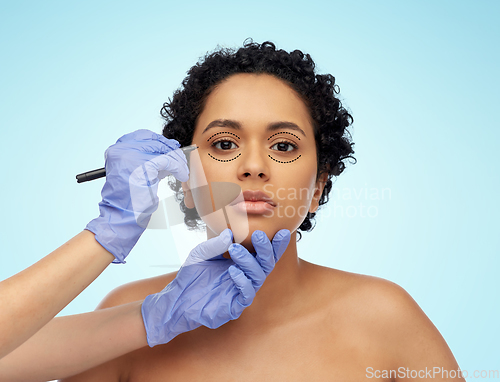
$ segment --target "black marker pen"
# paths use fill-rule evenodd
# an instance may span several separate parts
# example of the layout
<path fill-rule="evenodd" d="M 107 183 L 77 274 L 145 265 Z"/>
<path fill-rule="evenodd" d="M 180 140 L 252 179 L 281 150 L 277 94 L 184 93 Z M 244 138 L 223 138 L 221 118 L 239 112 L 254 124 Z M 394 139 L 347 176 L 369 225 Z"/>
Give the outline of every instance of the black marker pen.
<path fill-rule="evenodd" d="M 102 168 L 90 171 L 76 175 L 77 183 L 80 183 L 93 180 L 104 177 L 106 176 L 106 172 L 105 168 Z M 198 148 L 198 146 L 196 145 L 189 145 L 191 146 L 186 146 L 179 149 L 183 151 L 185 155 Z"/>

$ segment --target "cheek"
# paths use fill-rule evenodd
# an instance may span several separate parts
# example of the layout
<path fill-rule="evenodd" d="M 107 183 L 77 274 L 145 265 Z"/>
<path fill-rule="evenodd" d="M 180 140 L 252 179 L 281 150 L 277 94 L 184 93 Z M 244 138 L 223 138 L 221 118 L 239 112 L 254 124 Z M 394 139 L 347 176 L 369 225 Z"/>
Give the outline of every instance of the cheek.
<path fill-rule="evenodd" d="M 190 164 L 190 173 L 189 186 L 193 188 L 205 186 L 209 184 L 209 182 L 218 182 L 227 180 L 229 174 L 232 174 L 235 170 L 231 167 L 235 164 L 217 161 L 209 157 L 206 152 L 199 151 Z"/>
<path fill-rule="evenodd" d="M 301 160 L 305 158 L 300 158 L 297 162 L 297 164 L 284 164 L 276 165 L 274 171 L 276 175 L 274 184 L 276 185 L 276 190 L 279 190 L 280 196 L 278 197 L 287 199 L 296 204 L 306 203 L 311 201 L 316 183 L 316 162 Z"/>
<path fill-rule="evenodd" d="M 304 166 L 291 166 L 287 172 L 283 167 L 275 183 L 276 187 L 265 189 L 265 191 L 272 191 L 274 197 L 278 204 L 278 206 L 274 211 L 273 215 L 268 217 L 278 219 L 281 225 L 292 231 L 296 230 L 307 216 L 314 195 L 316 183 L 316 162 L 312 164 L 304 163 Z"/>
<path fill-rule="evenodd" d="M 211 182 L 224 180 L 230 175 L 235 173 L 235 164 L 237 161 L 237 159 L 225 162 L 213 157 L 208 153 L 204 153 L 202 157 L 201 156 L 201 161 L 207 181 Z"/>

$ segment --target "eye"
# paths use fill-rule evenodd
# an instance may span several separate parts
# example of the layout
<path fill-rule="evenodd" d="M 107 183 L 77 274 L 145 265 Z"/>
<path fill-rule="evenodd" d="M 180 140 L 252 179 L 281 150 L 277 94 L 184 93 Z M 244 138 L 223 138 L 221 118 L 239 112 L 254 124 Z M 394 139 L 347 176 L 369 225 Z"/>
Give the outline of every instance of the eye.
<path fill-rule="evenodd" d="M 281 141 L 277 143 L 275 143 L 272 147 L 272 148 L 276 147 L 276 149 L 274 150 L 285 152 L 289 152 L 294 150 L 298 148 L 299 147 L 295 144 L 289 141 Z"/>
<path fill-rule="evenodd" d="M 219 139 L 221 140 L 214 141 L 212 144 L 213 147 L 220 150 L 225 151 L 237 148 L 237 146 L 233 141 L 224 139 Z"/>

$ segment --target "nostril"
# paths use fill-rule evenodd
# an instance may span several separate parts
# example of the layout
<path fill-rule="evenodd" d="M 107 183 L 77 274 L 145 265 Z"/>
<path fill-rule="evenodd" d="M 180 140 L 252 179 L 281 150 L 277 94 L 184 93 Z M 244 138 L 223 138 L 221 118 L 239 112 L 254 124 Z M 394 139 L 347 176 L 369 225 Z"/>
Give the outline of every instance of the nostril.
<path fill-rule="evenodd" d="M 245 177 L 250 177 L 253 175 L 251 174 L 252 173 L 246 172 L 242 175 Z M 259 173 L 258 177 L 261 178 L 263 178 L 267 176 L 263 173 Z"/>

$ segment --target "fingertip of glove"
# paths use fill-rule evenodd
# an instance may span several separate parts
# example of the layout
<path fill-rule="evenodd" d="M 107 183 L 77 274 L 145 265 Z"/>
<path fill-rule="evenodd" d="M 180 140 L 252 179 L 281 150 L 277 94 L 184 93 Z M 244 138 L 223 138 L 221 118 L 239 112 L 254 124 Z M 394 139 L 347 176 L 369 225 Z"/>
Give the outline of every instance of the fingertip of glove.
<path fill-rule="evenodd" d="M 185 174 L 179 175 L 179 176 L 178 180 L 182 182 L 187 182 L 189 179 L 189 169 L 186 174 L 186 176 L 181 176 Z"/>
<path fill-rule="evenodd" d="M 259 242 L 263 242 L 267 236 L 266 235 L 263 231 L 259 230 L 255 230 L 252 234 L 252 239 L 253 239 Z"/>
<path fill-rule="evenodd" d="M 231 257 L 241 257 L 243 252 L 242 250 L 244 247 L 237 243 L 233 243 L 229 246 L 228 250 L 230 254 Z"/>
<path fill-rule="evenodd" d="M 170 144 L 168 145 L 172 145 L 176 147 L 177 149 L 181 147 L 181 145 L 178 141 L 174 139 L 170 139 L 166 138 L 162 135 L 160 135 L 163 139 L 167 139 L 165 140 Z"/>
<path fill-rule="evenodd" d="M 290 230 L 286 229 L 281 229 L 280 231 L 286 234 L 290 235 L 291 234 Z"/>
<path fill-rule="evenodd" d="M 278 231 L 277 235 L 279 235 L 278 239 L 283 241 L 284 240 L 290 240 L 291 234 L 289 230 L 287 229 L 281 229 L 283 230 Z"/>
<path fill-rule="evenodd" d="M 225 241 L 223 242 L 231 243 L 233 239 L 233 235 L 232 231 L 228 228 L 226 228 L 220 235 L 220 237 Z"/>
<path fill-rule="evenodd" d="M 170 139 L 165 137 L 161 134 L 153 133 L 151 137 L 151 139 L 158 141 L 162 143 L 168 147 L 168 149 L 163 149 L 164 153 L 167 153 L 173 150 L 179 149 L 181 145 L 178 141 L 174 139 Z"/>

